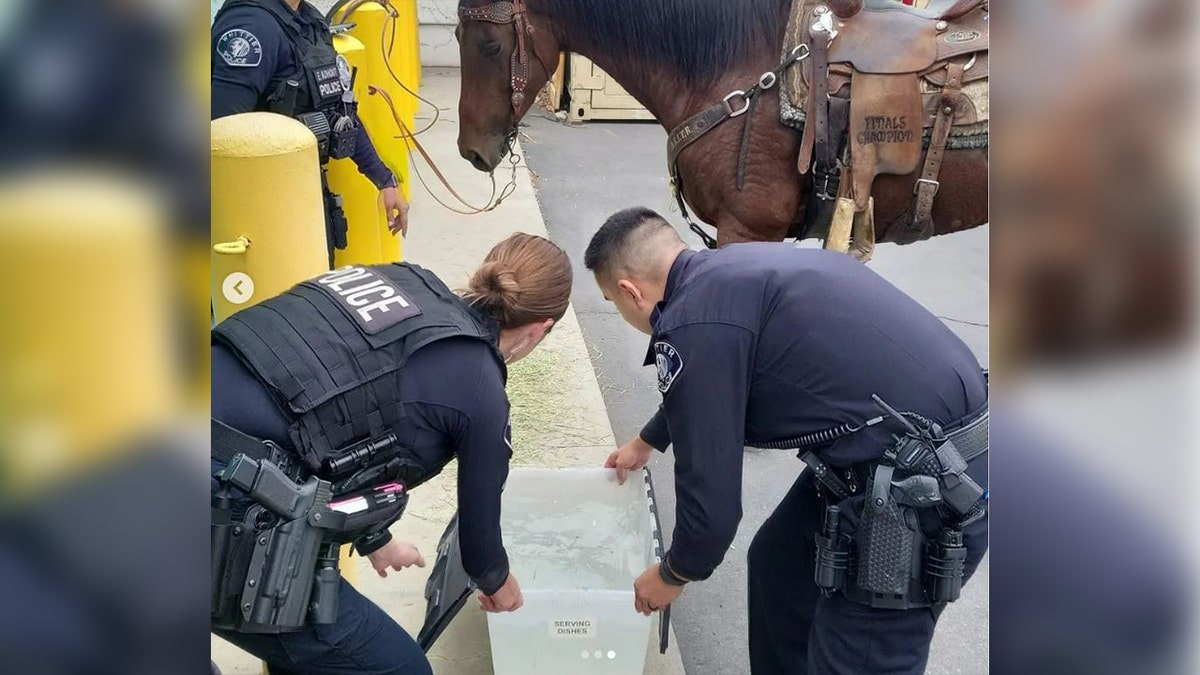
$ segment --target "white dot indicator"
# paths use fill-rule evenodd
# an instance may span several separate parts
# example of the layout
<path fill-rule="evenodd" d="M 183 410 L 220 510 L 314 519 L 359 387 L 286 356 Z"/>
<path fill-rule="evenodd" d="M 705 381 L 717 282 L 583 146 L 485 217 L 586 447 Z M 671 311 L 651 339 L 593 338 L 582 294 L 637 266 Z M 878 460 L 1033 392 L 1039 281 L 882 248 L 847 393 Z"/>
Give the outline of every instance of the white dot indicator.
<path fill-rule="evenodd" d="M 614 660 L 616 657 L 616 652 L 612 650 L 611 650 L 607 652 L 607 658 L 610 660 Z"/>
<path fill-rule="evenodd" d="M 599 659 L 603 658 L 603 653 L 599 650 L 598 650 L 594 652 L 594 658 Z"/>
<path fill-rule="evenodd" d="M 585 659 L 589 659 L 591 655 L 590 652 L 585 650 L 581 654 L 581 658 L 587 660 Z"/>

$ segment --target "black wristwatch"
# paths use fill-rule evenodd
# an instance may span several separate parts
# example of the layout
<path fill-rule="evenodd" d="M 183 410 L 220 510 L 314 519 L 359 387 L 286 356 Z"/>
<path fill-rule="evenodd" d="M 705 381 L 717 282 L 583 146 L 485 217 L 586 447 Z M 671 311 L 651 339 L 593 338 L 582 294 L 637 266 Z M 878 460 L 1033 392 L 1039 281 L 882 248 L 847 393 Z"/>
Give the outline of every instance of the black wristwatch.
<path fill-rule="evenodd" d="M 391 541 L 392 536 L 389 530 L 384 529 L 363 536 L 357 539 L 354 543 L 354 547 L 357 553 L 362 556 L 367 556 L 382 548 Z"/>
<path fill-rule="evenodd" d="M 686 585 L 689 581 L 676 575 L 670 568 L 665 557 L 659 567 L 660 576 L 663 581 L 672 586 L 681 587 Z"/>

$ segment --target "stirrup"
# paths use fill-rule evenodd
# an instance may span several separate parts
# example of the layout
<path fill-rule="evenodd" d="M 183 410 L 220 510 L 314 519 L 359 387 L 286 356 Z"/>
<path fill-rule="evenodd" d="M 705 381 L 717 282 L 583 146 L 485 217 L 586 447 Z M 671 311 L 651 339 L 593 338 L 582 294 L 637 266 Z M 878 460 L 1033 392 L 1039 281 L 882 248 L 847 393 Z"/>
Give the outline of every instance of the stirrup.
<path fill-rule="evenodd" d="M 875 248 L 876 236 L 874 222 L 874 204 L 873 197 L 869 197 L 866 209 L 854 214 L 851 236 L 851 242 L 848 253 L 860 262 L 865 263 L 872 259 Z"/>

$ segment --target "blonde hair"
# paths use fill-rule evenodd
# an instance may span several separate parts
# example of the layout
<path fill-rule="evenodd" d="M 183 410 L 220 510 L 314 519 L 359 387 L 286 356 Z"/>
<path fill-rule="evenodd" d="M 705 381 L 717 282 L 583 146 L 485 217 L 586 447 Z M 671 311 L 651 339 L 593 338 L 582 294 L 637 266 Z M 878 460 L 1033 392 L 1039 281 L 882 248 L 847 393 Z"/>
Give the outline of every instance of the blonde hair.
<path fill-rule="evenodd" d="M 512 328 L 547 319 L 560 320 L 568 307 L 572 284 L 572 271 L 569 258 L 563 250 L 545 238 L 518 232 L 499 243 L 489 252 L 483 264 L 471 277 L 467 289 L 461 293 L 473 306 L 499 322 L 502 328 Z"/>

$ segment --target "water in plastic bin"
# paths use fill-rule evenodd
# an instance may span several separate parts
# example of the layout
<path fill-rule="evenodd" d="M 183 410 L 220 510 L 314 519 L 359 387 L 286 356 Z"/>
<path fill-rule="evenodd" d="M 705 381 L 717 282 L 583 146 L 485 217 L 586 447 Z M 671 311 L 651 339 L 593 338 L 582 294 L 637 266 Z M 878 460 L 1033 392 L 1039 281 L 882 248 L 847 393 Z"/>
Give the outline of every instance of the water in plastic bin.
<path fill-rule="evenodd" d="M 502 501 L 502 531 L 511 569 L 521 585 L 526 605 L 516 613 L 488 615 L 495 675 L 588 674 L 637 675 L 643 672 L 651 621 L 634 610 L 633 580 L 654 562 L 652 524 L 642 480 L 635 475 L 623 486 L 618 486 L 613 471 L 596 469 L 512 469 Z"/>

